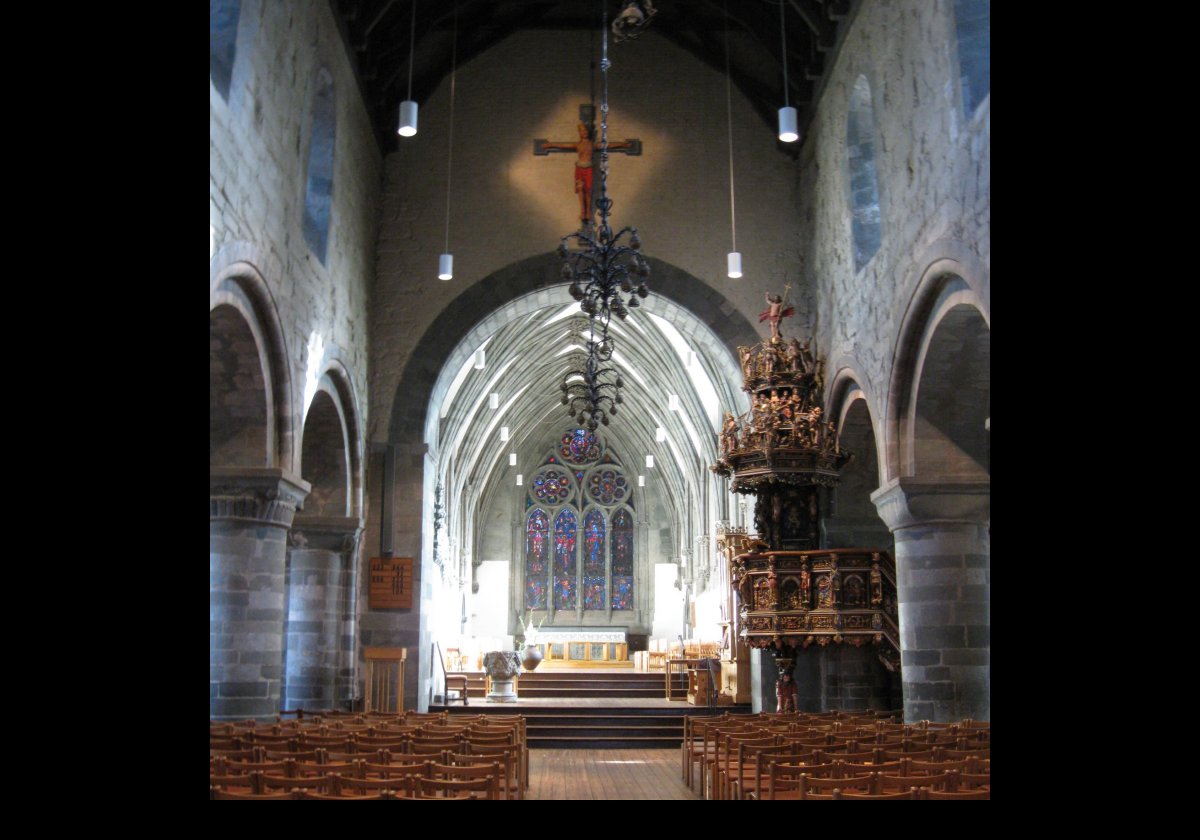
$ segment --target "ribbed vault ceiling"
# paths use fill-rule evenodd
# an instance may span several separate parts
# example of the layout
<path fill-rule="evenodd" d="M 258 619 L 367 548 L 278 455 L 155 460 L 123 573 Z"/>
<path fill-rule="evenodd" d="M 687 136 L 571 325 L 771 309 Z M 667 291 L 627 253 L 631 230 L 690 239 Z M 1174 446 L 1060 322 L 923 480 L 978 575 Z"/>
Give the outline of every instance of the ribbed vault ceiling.
<path fill-rule="evenodd" d="M 514 486 L 516 473 L 530 479 L 546 453 L 572 424 L 558 386 L 568 371 L 579 366 L 583 356 L 577 334 L 588 323 L 563 287 L 551 290 L 552 304 L 537 306 L 531 303 L 489 335 L 480 327 L 468 334 L 452 358 L 467 358 L 465 365 L 449 364 L 438 379 L 426 424 L 426 440 L 442 465 L 451 496 L 447 501 L 459 510 L 485 505 L 491 493 Z M 624 379 L 623 403 L 609 425 L 597 428 L 609 446 L 617 452 L 632 480 L 642 473 L 662 505 L 669 505 L 675 517 L 686 508 L 687 498 L 698 500 L 716 454 L 716 411 L 744 403 L 735 361 L 698 320 L 678 305 L 652 294 L 643 308 L 610 328 L 617 344 L 615 357 Z M 469 354 L 483 348 L 486 362 L 482 371 L 473 368 Z M 679 395 L 680 411 L 668 410 L 669 394 Z M 488 395 L 499 394 L 499 409 L 489 409 Z M 654 440 L 657 426 L 666 429 L 666 442 Z M 509 426 L 511 439 L 501 442 L 500 427 Z M 509 467 L 509 452 L 518 453 L 518 466 Z M 644 456 L 654 455 L 655 467 L 647 470 Z M 712 385 L 706 406 L 703 379 Z M 688 350 L 695 354 L 689 367 Z"/>

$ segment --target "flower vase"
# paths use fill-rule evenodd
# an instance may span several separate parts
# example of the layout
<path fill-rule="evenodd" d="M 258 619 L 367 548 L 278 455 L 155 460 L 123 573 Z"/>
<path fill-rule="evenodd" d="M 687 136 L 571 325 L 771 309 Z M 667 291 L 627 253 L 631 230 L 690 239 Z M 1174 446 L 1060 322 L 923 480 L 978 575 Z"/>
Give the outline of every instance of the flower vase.
<path fill-rule="evenodd" d="M 525 649 L 522 664 L 526 671 L 534 671 L 543 659 L 543 654 L 539 647 L 532 645 L 527 645 Z"/>

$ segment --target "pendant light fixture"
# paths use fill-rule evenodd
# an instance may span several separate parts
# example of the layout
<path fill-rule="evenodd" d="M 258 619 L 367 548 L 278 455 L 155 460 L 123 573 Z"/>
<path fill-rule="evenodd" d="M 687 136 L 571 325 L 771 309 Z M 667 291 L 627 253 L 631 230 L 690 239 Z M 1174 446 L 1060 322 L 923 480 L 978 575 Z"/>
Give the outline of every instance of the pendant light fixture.
<path fill-rule="evenodd" d="M 727 274 L 730 279 L 737 279 L 742 277 L 741 255 L 736 246 L 736 227 L 733 158 L 730 63 L 729 50 L 729 22 L 726 2 L 723 6 L 725 17 L 725 31 L 724 35 L 725 45 L 726 73 L 727 115 L 729 157 L 730 202 L 731 222 L 731 241 L 732 247 L 727 256 Z"/>
<path fill-rule="evenodd" d="M 449 250 L 450 197 L 452 162 L 454 114 L 455 108 L 456 78 L 457 11 L 457 1 L 454 6 L 452 45 L 452 67 L 450 91 L 450 107 L 448 153 L 446 199 L 445 240 L 445 251 L 439 256 L 439 265 L 438 278 L 443 281 L 451 280 L 453 276 L 453 256 Z"/>
<path fill-rule="evenodd" d="M 408 137 L 416 135 L 417 131 L 418 107 L 416 102 L 412 100 L 412 86 L 413 66 L 415 59 L 415 20 L 417 0 L 412 0 L 412 13 L 410 33 L 409 71 L 408 84 L 408 94 L 406 100 L 402 102 L 400 106 L 398 132 L 399 136 Z"/>
<path fill-rule="evenodd" d="M 799 137 L 797 129 L 797 112 L 795 108 L 788 106 L 788 95 L 786 37 L 783 0 L 780 0 L 781 33 L 782 45 L 781 60 L 782 58 L 785 106 L 778 111 L 779 132 L 778 136 L 780 141 L 787 142 L 795 142 Z"/>

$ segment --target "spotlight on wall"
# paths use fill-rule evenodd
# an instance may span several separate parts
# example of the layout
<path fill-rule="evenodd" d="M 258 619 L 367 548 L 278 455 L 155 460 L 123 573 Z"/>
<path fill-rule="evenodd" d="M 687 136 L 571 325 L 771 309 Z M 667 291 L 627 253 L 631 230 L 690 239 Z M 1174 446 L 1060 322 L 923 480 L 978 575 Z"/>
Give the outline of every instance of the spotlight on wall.
<path fill-rule="evenodd" d="M 681 406 L 678 394 L 669 394 L 669 410 L 674 411 L 681 411 Z"/>
<path fill-rule="evenodd" d="M 482 370 L 485 366 L 485 352 L 482 348 L 475 352 L 473 365 L 475 370 Z"/>
<path fill-rule="evenodd" d="M 638 475 L 638 487 L 645 487 L 645 475 Z"/>
<path fill-rule="evenodd" d="M 647 455 L 645 461 L 645 465 L 647 469 L 654 469 L 654 455 Z"/>
<path fill-rule="evenodd" d="M 499 405 L 499 394 L 494 392 L 489 394 L 488 403 L 490 409 L 494 410 L 498 409 Z"/>
<path fill-rule="evenodd" d="M 514 467 L 517 463 L 517 457 L 516 453 L 509 453 L 509 465 Z"/>
<path fill-rule="evenodd" d="M 508 426 L 502 426 L 500 430 L 500 438 L 502 442 L 507 442 L 510 437 L 510 431 Z"/>
<path fill-rule="evenodd" d="M 664 442 L 666 439 L 666 432 L 665 428 L 661 426 L 656 426 L 655 438 L 656 442 Z"/>
<path fill-rule="evenodd" d="M 523 474 L 516 474 L 516 486 L 523 486 Z"/>

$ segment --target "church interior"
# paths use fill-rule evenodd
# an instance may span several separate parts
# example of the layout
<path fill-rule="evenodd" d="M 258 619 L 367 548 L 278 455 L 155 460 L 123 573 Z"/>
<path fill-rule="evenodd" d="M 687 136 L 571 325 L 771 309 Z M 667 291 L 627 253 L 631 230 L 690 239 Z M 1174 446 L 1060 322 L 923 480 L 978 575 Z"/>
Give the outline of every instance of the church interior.
<path fill-rule="evenodd" d="M 358 746 L 414 752 L 410 722 L 432 738 L 456 719 L 531 748 L 489 783 L 500 798 L 592 798 L 561 783 L 588 775 L 580 760 L 668 770 L 594 798 L 640 798 L 647 786 L 685 798 L 856 798 L 817 779 L 743 756 L 722 726 L 786 720 L 797 749 L 834 749 L 877 762 L 861 798 L 985 798 L 990 687 L 990 0 L 301 0 L 210 0 L 210 711 L 216 776 L 234 756 L 266 762 L 273 744 L 323 753 L 374 712 L 395 718 L 356 735 Z M 897 786 L 879 769 L 953 759 L 946 785 Z M 352 785 L 361 798 L 392 796 L 367 775 Z M 282 798 L 266 772 L 244 796 Z M 326 714 L 319 731 L 280 732 Z M 586 706 L 609 716 L 583 727 Z"/>

